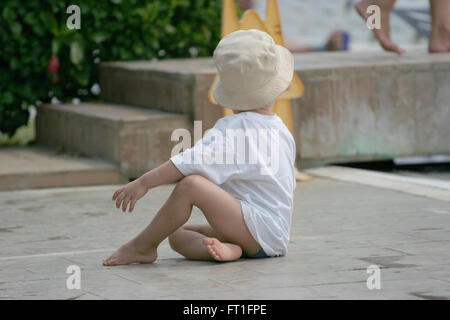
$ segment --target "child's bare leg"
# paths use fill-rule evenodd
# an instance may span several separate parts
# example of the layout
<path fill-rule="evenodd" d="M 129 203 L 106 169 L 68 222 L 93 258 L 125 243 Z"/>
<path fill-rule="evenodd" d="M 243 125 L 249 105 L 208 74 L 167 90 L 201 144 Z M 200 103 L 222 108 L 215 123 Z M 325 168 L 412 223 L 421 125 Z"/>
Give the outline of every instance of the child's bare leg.
<path fill-rule="evenodd" d="M 207 247 L 203 244 L 203 240 L 206 236 L 202 233 L 195 230 L 190 229 L 186 226 L 187 227 L 182 227 L 169 236 L 169 243 L 172 249 L 185 257 L 185 258 L 195 260 L 213 260 L 213 258 L 209 252 Z"/>
<path fill-rule="evenodd" d="M 169 242 L 172 249 L 188 259 L 197 260 L 208 260 L 229 261 L 238 259 L 242 254 L 242 249 L 237 245 L 230 243 L 228 243 L 207 224 L 187 225 L 180 228 L 169 236 Z"/>
<path fill-rule="evenodd" d="M 201 209 L 212 228 L 228 243 L 237 245 L 250 254 L 259 252 L 261 248 L 251 235 L 244 221 L 240 204 L 238 200 L 215 184 L 205 178 L 196 175 L 192 175 L 184 178 L 179 182 L 166 202 L 149 225 L 135 238 L 120 248 L 109 258 L 104 261 L 104 265 L 110 266 L 138 262 L 153 262 L 157 257 L 156 252 L 158 245 L 167 237 L 183 225 L 190 217 L 193 204 Z"/>
<path fill-rule="evenodd" d="M 201 225 L 200 228 L 193 226 L 188 226 L 182 227 L 169 236 L 169 242 L 173 250 L 179 253 L 188 259 L 197 260 L 208 260 L 229 261 L 238 259 L 242 254 L 242 250 L 240 246 L 230 243 L 228 243 L 221 237 L 208 225 Z"/>

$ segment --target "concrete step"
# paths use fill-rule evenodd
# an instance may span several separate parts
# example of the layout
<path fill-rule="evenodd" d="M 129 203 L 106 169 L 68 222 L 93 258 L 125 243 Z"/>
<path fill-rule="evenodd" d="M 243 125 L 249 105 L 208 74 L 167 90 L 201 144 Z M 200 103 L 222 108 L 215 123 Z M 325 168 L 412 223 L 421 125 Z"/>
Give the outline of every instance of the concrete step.
<path fill-rule="evenodd" d="M 32 146 L 34 147 L 18 147 L 4 148 L 0 149 L 0 191 L 41 188 L 79 186 L 109 184 L 117 184 L 121 181 L 118 166 L 112 163 L 96 159 L 91 159 L 72 156 L 65 154 L 59 154 L 52 150 L 47 148 Z"/>
<path fill-rule="evenodd" d="M 164 112 L 141 108 L 112 104 L 84 103 L 78 105 L 66 104 L 47 104 L 39 106 L 36 121 L 36 135 L 38 144 L 52 146 L 63 152 L 67 151 L 83 156 L 105 159 L 117 164 L 124 178 L 134 178 L 166 161 L 170 156 L 172 148 L 177 142 L 171 142 L 171 133 L 178 128 L 189 128 L 190 124 L 186 115 Z"/>
<path fill-rule="evenodd" d="M 193 119 L 203 121 L 203 126 L 205 130 L 212 127 L 217 119 L 223 116 L 223 110 L 220 106 L 210 103 L 207 97 L 210 86 L 215 77 L 216 71 L 212 58 L 189 58 L 187 59 L 173 59 L 157 61 L 104 62 L 100 66 L 100 73 L 101 99 L 106 102 L 138 106 L 172 112 L 187 114 Z"/>
<path fill-rule="evenodd" d="M 295 71 L 306 87 L 303 98 L 292 100 L 293 123 L 298 157 L 301 166 L 311 166 L 335 162 L 387 159 L 399 156 L 422 155 L 441 153 L 450 154 L 450 89 L 450 54 L 430 54 L 423 52 L 409 52 L 401 56 L 385 52 L 369 53 L 328 52 L 318 53 L 295 54 Z M 104 101 L 134 105 L 189 114 L 193 120 L 203 120 L 203 129 L 209 129 L 223 113 L 221 107 L 211 104 L 208 99 L 208 91 L 216 73 L 212 58 L 102 63 L 100 69 L 100 84 Z"/>

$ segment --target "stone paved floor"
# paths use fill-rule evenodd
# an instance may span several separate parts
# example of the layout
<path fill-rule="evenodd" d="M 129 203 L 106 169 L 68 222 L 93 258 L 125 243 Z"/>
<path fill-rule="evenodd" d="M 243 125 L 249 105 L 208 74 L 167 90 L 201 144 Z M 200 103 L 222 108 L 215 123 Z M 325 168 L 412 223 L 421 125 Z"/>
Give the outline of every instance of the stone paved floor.
<path fill-rule="evenodd" d="M 450 203 L 391 190 L 315 177 L 310 183 L 298 184 L 295 194 L 295 209 L 289 253 L 286 257 L 256 260 L 241 260 L 229 263 L 199 262 L 186 260 L 170 249 L 166 240 L 160 247 L 158 261 L 154 264 L 113 267 L 106 268 L 101 265 L 101 259 L 108 256 L 113 250 L 134 235 L 147 224 L 169 194 L 174 185 L 153 189 L 138 205 L 133 214 L 125 214 L 115 209 L 110 197 L 117 186 L 67 188 L 8 192 L 0 192 L 0 299 L 450 299 Z M 72 264 L 81 267 L 81 289 L 70 290 L 66 288 L 66 268 Z M 367 267 L 374 264 L 381 268 L 381 289 L 369 290 L 366 285 Z M 201 213 L 195 210 L 190 221 L 204 221 Z"/>

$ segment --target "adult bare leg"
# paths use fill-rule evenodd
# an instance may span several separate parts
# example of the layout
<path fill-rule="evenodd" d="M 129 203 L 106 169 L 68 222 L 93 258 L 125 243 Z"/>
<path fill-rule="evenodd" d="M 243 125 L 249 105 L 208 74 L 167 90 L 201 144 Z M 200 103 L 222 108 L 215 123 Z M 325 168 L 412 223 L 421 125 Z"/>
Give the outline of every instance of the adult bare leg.
<path fill-rule="evenodd" d="M 392 8 L 395 4 L 395 0 L 361 0 L 355 4 L 355 8 L 358 13 L 364 20 L 366 22 L 369 17 L 367 12 L 367 8 L 371 5 L 376 5 L 380 7 L 380 12 L 381 28 L 372 30 L 376 38 L 384 50 L 389 51 L 395 52 L 398 54 L 403 54 L 404 50 L 397 45 L 391 40 L 390 29 L 390 16 Z"/>
<path fill-rule="evenodd" d="M 430 33 L 428 49 L 430 53 L 441 53 L 450 52 L 450 0 L 430 0 L 430 12 L 432 23 L 432 28 Z"/>

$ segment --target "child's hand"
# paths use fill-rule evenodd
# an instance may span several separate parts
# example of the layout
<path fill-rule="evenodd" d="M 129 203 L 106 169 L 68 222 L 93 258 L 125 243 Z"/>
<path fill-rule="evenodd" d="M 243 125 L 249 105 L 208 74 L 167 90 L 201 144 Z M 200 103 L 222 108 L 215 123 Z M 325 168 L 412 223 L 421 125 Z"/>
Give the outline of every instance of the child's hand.
<path fill-rule="evenodd" d="M 136 179 L 123 187 L 117 190 L 114 194 L 112 198 L 113 201 L 116 200 L 116 207 L 119 208 L 122 204 L 122 210 L 124 213 L 127 209 L 128 204 L 130 204 L 129 209 L 130 214 L 133 210 L 136 202 L 145 195 L 148 191 L 147 187 L 143 183 L 141 179 Z"/>

